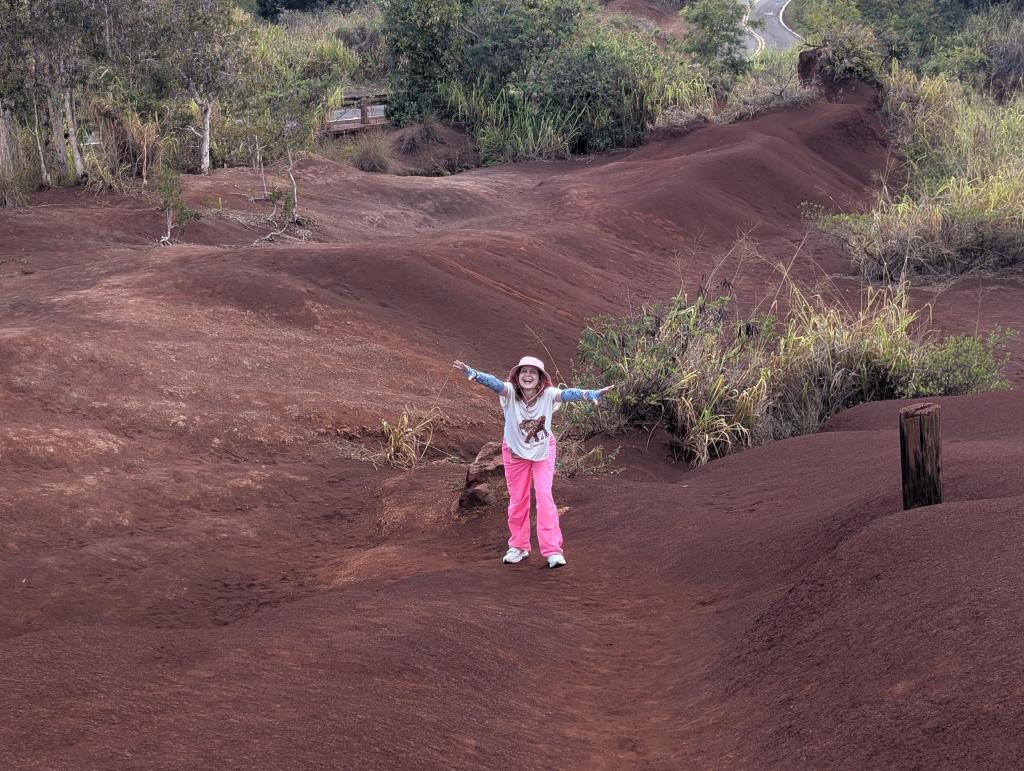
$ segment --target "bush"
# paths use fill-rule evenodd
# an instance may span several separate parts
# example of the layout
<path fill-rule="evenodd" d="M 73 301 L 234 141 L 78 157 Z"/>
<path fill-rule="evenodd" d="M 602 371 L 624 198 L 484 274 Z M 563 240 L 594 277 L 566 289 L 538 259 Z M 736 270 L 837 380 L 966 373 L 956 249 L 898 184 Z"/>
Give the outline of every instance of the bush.
<path fill-rule="evenodd" d="M 461 27 L 463 6 L 458 0 L 385 0 L 383 7 L 383 26 L 387 48 L 391 95 L 388 107 L 388 116 L 400 126 L 415 121 L 435 109 L 439 84 L 454 79 L 462 53 Z"/>
<path fill-rule="evenodd" d="M 969 17 L 963 29 L 950 41 L 943 45 L 925 65 L 925 72 L 929 74 L 949 74 L 979 90 L 986 89 L 1000 102 L 1007 99 L 1024 86 L 1024 16 L 1009 4 L 991 6 Z"/>
<path fill-rule="evenodd" d="M 487 164 L 502 161 L 512 162 L 526 160 L 565 158 L 569 156 L 579 134 L 580 110 L 567 114 L 560 113 L 546 105 L 542 107 L 528 99 L 522 92 L 510 87 L 489 98 L 489 89 L 482 82 L 465 89 L 460 83 L 449 83 L 442 88 L 448 115 L 475 134 L 483 162 Z"/>
<path fill-rule="evenodd" d="M 985 391 L 1008 390 L 1011 386 L 1003 373 L 1010 356 L 1005 346 L 1016 333 L 1009 330 L 996 329 L 986 339 L 976 335 L 953 336 L 946 338 L 942 344 L 929 349 L 923 358 L 913 397 L 937 394 L 952 395 L 963 395 Z"/>
<path fill-rule="evenodd" d="M 682 93 L 683 73 L 660 52 L 652 37 L 636 32 L 617 32 L 607 25 L 594 25 L 582 35 L 568 41 L 553 52 L 543 68 L 532 74 L 523 85 L 523 92 L 529 94 L 535 104 L 543 106 L 543 111 L 566 116 L 579 114 L 579 129 L 571 150 L 575 153 L 601 152 L 616 147 L 634 146 L 640 142 L 649 126 L 653 126 L 662 111 Z"/>
<path fill-rule="evenodd" d="M 644 306 L 626 317 L 594 319 L 584 332 L 578 350 L 584 370 L 580 378 L 617 387 L 604 398 L 605 409 L 574 413 L 576 434 L 613 433 L 635 427 L 663 426 L 670 432 L 673 453 L 695 466 L 748 446 L 814 431 L 840 410 L 870 400 L 964 393 L 1006 387 L 997 350 L 1007 340 L 1002 332 L 985 341 L 975 337 L 948 338 L 943 344 L 934 343 L 909 305 L 906 285 L 890 290 L 869 290 L 859 310 L 830 307 L 822 296 L 810 295 L 789 284 L 789 312 L 784 322 L 769 316 L 742 316 L 730 296 L 711 297 L 702 291 L 693 302 L 681 295 L 666 304 Z"/>
<path fill-rule="evenodd" d="M 375 130 L 368 130 L 358 133 L 351 143 L 351 159 L 356 168 L 366 172 L 387 172 L 393 160 L 394 153 L 388 137 L 383 131 Z"/>
<path fill-rule="evenodd" d="M 846 23 L 824 31 L 821 38 L 822 54 L 822 72 L 836 82 L 851 78 L 874 84 L 880 84 L 883 70 L 884 53 L 879 40 L 871 28 L 859 23 Z"/>
<path fill-rule="evenodd" d="M 751 118 L 768 110 L 783 107 L 793 107 L 806 105 L 818 97 L 819 93 L 816 88 L 803 85 L 797 76 L 797 49 L 786 52 L 767 49 L 754 59 L 751 71 L 739 79 L 728 95 L 725 106 L 716 117 L 716 121 L 724 123 Z"/>
<path fill-rule="evenodd" d="M 30 144 L 31 134 L 8 119 L 6 115 L 0 113 L 0 209 L 18 207 L 24 205 L 26 193 L 40 189 L 40 172 L 37 164 L 33 163 L 33 148 Z"/>
<path fill-rule="evenodd" d="M 334 36 L 359 57 L 359 64 L 355 74 L 357 80 L 364 82 L 381 80 L 387 78 L 387 49 L 383 32 L 381 13 L 377 7 L 371 5 L 331 19 L 335 27 Z"/>
<path fill-rule="evenodd" d="M 747 10 L 745 6 L 732 0 L 696 0 L 683 8 L 679 15 L 690 27 L 682 51 L 706 69 L 719 92 L 727 92 L 737 77 L 750 69 L 751 64 L 745 45 L 747 34 L 744 23 Z"/>
<path fill-rule="evenodd" d="M 531 71 L 548 69 L 546 62 L 551 53 L 577 34 L 583 20 L 594 18 L 594 9 L 587 0 L 476 0 L 465 7 L 465 41 L 459 76 L 462 83 L 472 83 L 482 78 L 492 97 L 508 85 L 521 82 Z"/>
<path fill-rule="evenodd" d="M 897 281 L 913 275 L 950 276 L 977 270 L 996 270 L 1017 264 L 1024 258 L 1024 165 L 1019 150 L 1024 142 L 1024 96 L 999 106 L 992 98 L 972 92 L 950 77 L 921 77 L 897 66 L 886 79 L 885 109 L 904 159 L 905 190 L 897 194 L 885 189 L 871 212 L 866 215 L 827 217 L 823 227 L 841 238 L 865 277 Z"/>

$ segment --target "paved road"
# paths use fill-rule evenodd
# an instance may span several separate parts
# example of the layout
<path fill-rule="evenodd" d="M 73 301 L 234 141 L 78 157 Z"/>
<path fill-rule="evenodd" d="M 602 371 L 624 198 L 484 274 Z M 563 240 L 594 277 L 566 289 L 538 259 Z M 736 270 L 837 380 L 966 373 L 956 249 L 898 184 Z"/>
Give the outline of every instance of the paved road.
<path fill-rule="evenodd" d="M 782 8 L 787 4 L 788 0 L 754 0 L 753 8 L 749 18 L 756 20 L 760 19 L 765 22 L 765 27 L 761 30 L 751 31 L 747 41 L 747 49 L 753 53 L 757 53 L 763 47 L 778 49 L 786 49 L 803 39 L 783 24 L 780 19 Z"/>

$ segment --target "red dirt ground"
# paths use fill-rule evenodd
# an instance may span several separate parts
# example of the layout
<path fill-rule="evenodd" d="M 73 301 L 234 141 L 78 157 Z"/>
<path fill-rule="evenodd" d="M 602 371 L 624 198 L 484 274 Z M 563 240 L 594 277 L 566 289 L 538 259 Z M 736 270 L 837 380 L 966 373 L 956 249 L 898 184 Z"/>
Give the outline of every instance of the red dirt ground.
<path fill-rule="evenodd" d="M 906 513 L 900 511 L 896 402 L 868 405 L 840 415 L 820 433 L 758 448 L 691 471 L 666 461 L 663 444 L 629 438 L 621 476 L 557 481 L 569 566 L 548 572 L 536 555 L 520 566 L 500 566 L 506 527 L 498 507 L 468 517 L 454 512 L 466 465 L 440 462 L 401 474 L 357 459 L 404 407 L 442 411 L 437 443 L 464 461 L 501 429 L 491 398 L 451 375 L 456 356 L 499 374 L 524 351 L 545 356 L 568 380 L 574 346 L 587 317 L 727 277 L 748 302 L 774 288 L 780 261 L 804 283 L 851 293 L 857 285 L 828 243 L 806 236 L 799 205 L 858 206 L 889 155 L 871 98 L 859 92 L 846 104 L 820 103 L 591 160 L 488 168 L 444 179 L 368 175 L 314 156 L 300 163 L 300 211 L 314 222 L 312 242 L 249 246 L 263 231 L 235 220 L 257 178 L 239 169 L 188 181 L 190 201 L 212 209 L 178 247 L 156 248 L 161 214 L 149 200 L 52 191 L 28 209 L 0 212 L 0 476 L 0 766 L 27 768 L 563 768 L 1020 767 L 1024 762 L 1023 636 L 1024 398 L 1021 391 L 942 400 L 946 503 Z M 1019 280 L 964 283 L 938 296 L 934 318 L 949 331 L 1021 324 Z M 730 247 L 740 233 L 757 241 L 760 258 Z M 1018 347 L 1012 377 L 1022 383 Z"/>

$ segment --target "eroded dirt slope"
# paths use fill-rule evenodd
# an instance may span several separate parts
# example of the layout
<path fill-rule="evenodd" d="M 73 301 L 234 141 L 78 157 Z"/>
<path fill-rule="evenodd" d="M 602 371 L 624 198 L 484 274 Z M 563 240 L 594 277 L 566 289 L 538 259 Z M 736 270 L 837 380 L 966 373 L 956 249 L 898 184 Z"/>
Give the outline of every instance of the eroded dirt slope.
<path fill-rule="evenodd" d="M 370 176 L 313 156 L 299 166 L 302 211 L 314 222 L 312 242 L 251 246 L 267 230 L 229 212 L 266 212 L 246 199 L 258 178 L 237 169 L 189 182 L 189 201 L 211 210 L 178 247 L 155 248 L 162 215 L 146 200 L 48 193 L 31 209 L 0 213 L 0 555 L 0 757 L 5 767 L 475 767 L 505 765 L 542 768 L 1020 765 L 1019 568 L 1023 406 L 1017 392 L 943 401 L 948 503 L 910 514 L 899 513 L 897 404 L 871 405 L 840 416 L 825 432 L 750 451 L 692 472 L 666 462 L 662 445 L 629 438 L 621 476 L 557 482 L 570 565 L 548 572 L 535 557 L 514 569 L 497 564 L 506 535 L 498 507 L 467 518 L 452 513 L 466 467 L 444 462 L 401 474 L 355 459 L 376 442 L 376 428 L 406 407 L 441 409 L 437 443 L 464 460 L 501 429 L 491 398 L 451 376 L 455 356 L 500 374 L 523 352 L 539 353 L 569 379 L 573 349 L 587 318 L 727 277 L 746 301 L 761 299 L 783 261 L 803 283 L 854 294 L 858 285 L 829 244 L 805 237 L 801 203 L 855 208 L 886 163 L 887 149 L 870 97 L 859 93 L 847 104 L 823 103 L 587 161 L 483 169 L 446 179 Z M 946 329 L 981 329 L 1016 319 L 1022 292 L 1014 281 L 989 281 L 941 294 L 935 316 Z M 757 240 L 763 261 L 731 246 L 741 233 Z"/>

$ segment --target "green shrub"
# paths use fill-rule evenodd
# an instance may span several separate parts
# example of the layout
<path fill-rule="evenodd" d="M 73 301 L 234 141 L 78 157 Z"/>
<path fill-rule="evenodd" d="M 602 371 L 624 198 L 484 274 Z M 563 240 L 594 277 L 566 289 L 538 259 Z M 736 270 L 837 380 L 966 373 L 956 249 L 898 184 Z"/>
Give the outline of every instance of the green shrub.
<path fill-rule="evenodd" d="M 375 5 L 369 5 L 346 14 L 330 18 L 335 28 L 334 36 L 359 57 L 358 67 L 354 75 L 358 81 L 367 82 L 382 80 L 387 78 L 387 50 L 383 30 L 381 13 Z"/>
<path fill-rule="evenodd" d="M 821 296 L 806 294 L 790 282 L 787 317 L 781 321 L 767 315 L 742 316 L 731 296 L 711 297 L 703 292 L 692 302 L 679 295 L 666 304 L 645 305 L 624 318 L 594 319 L 582 335 L 578 350 L 583 369 L 580 379 L 617 387 L 604 398 L 602 409 L 570 412 L 574 437 L 662 425 L 669 431 L 674 454 L 695 466 L 748 446 L 813 431 L 842 409 L 871 400 L 963 393 L 1006 387 L 1001 370 L 1007 359 L 997 357 L 997 349 L 1005 343 L 1005 332 L 984 340 L 974 337 L 949 338 L 942 344 L 933 343 L 930 332 L 920 324 L 918 312 L 910 309 L 906 285 L 890 290 L 869 290 L 859 310 L 833 306 Z"/>
<path fill-rule="evenodd" d="M 508 85 L 520 82 L 533 71 L 549 69 L 547 60 L 551 53 L 577 34 L 584 21 L 594 19 L 596 10 L 588 0 L 476 0 L 465 6 L 465 39 L 459 77 L 462 83 L 473 83 L 482 80 L 490 95 L 494 96 Z"/>
<path fill-rule="evenodd" d="M 1012 331 L 997 329 L 986 338 L 975 335 L 952 336 L 945 339 L 941 345 L 930 347 L 923 358 L 918 374 L 913 396 L 924 396 L 937 394 L 950 395 L 963 395 L 986 391 L 1007 390 L 1011 387 L 1003 371 L 1011 356 L 1005 346 L 1016 333 Z"/>
<path fill-rule="evenodd" d="M 746 50 L 747 31 L 744 22 L 748 8 L 734 0 L 697 0 L 684 6 L 679 15 L 690 27 L 683 45 L 683 52 L 704 68 L 719 92 L 726 93 L 737 77 L 750 69 L 750 59 Z"/>
<path fill-rule="evenodd" d="M 525 81 L 522 90 L 546 111 L 566 116 L 580 114 L 579 129 L 572 152 L 586 153 L 636 145 L 640 142 L 648 127 L 653 125 L 664 108 L 675 101 L 682 91 L 683 73 L 660 52 L 652 38 L 637 32 L 617 32 L 607 25 L 595 25 L 552 52 L 543 69 L 538 69 Z"/>
<path fill-rule="evenodd" d="M 0 208 L 14 208 L 24 205 L 27 193 L 37 191 L 41 185 L 41 176 L 31 132 L 19 126 L 4 115 L 0 113 Z"/>
<path fill-rule="evenodd" d="M 459 0 L 385 0 L 383 7 L 383 26 L 388 55 L 388 62 L 391 93 L 388 109 L 389 118 L 400 126 L 415 121 L 436 108 L 438 85 L 453 79 L 462 55 L 462 20 L 463 7 Z"/>
<path fill-rule="evenodd" d="M 944 42 L 936 53 L 924 66 L 925 73 L 951 75 L 979 90 L 986 89 L 999 101 L 1007 99 L 1024 85 L 1024 14 L 1009 4 L 1002 4 L 986 8 L 968 18 L 962 30 L 953 38 Z"/>
<path fill-rule="evenodd" d="M 489 99 L 487 86 L 478 83 L 467 89 L 455 82 L 444 86 L 441 91 L 445 98 L 448 114 L 454 119 L 466 126 L 475 135 L 484 164 L 542 159 L 549 160 L 569 157 L 579 135 L 583 111 L 579 108 L 568 113 L 561 113 L 551 108 L 550 104 L 538 105 L 510 86 Z"/>
<path fill-rule="evenodd" d="M 865 215 L 829 217 L 822 222 L 825 229 L 840 237 L 865 277 L 896 281 L 915 275 L 942 277 L 980 270 L 999 270 L 1019 263 L 1024 257 L 1024 161 L 1018 149 L 1024 145 L 1024 97 L 1019 96 L 1004 105 L 964 87 L 960 82 L 947 76 L 923 77 L 896 66 L 887 77 L 884 107 L 903 158 L 904 189 L 897 193 L 884 189 L 872 211 Z"/>

